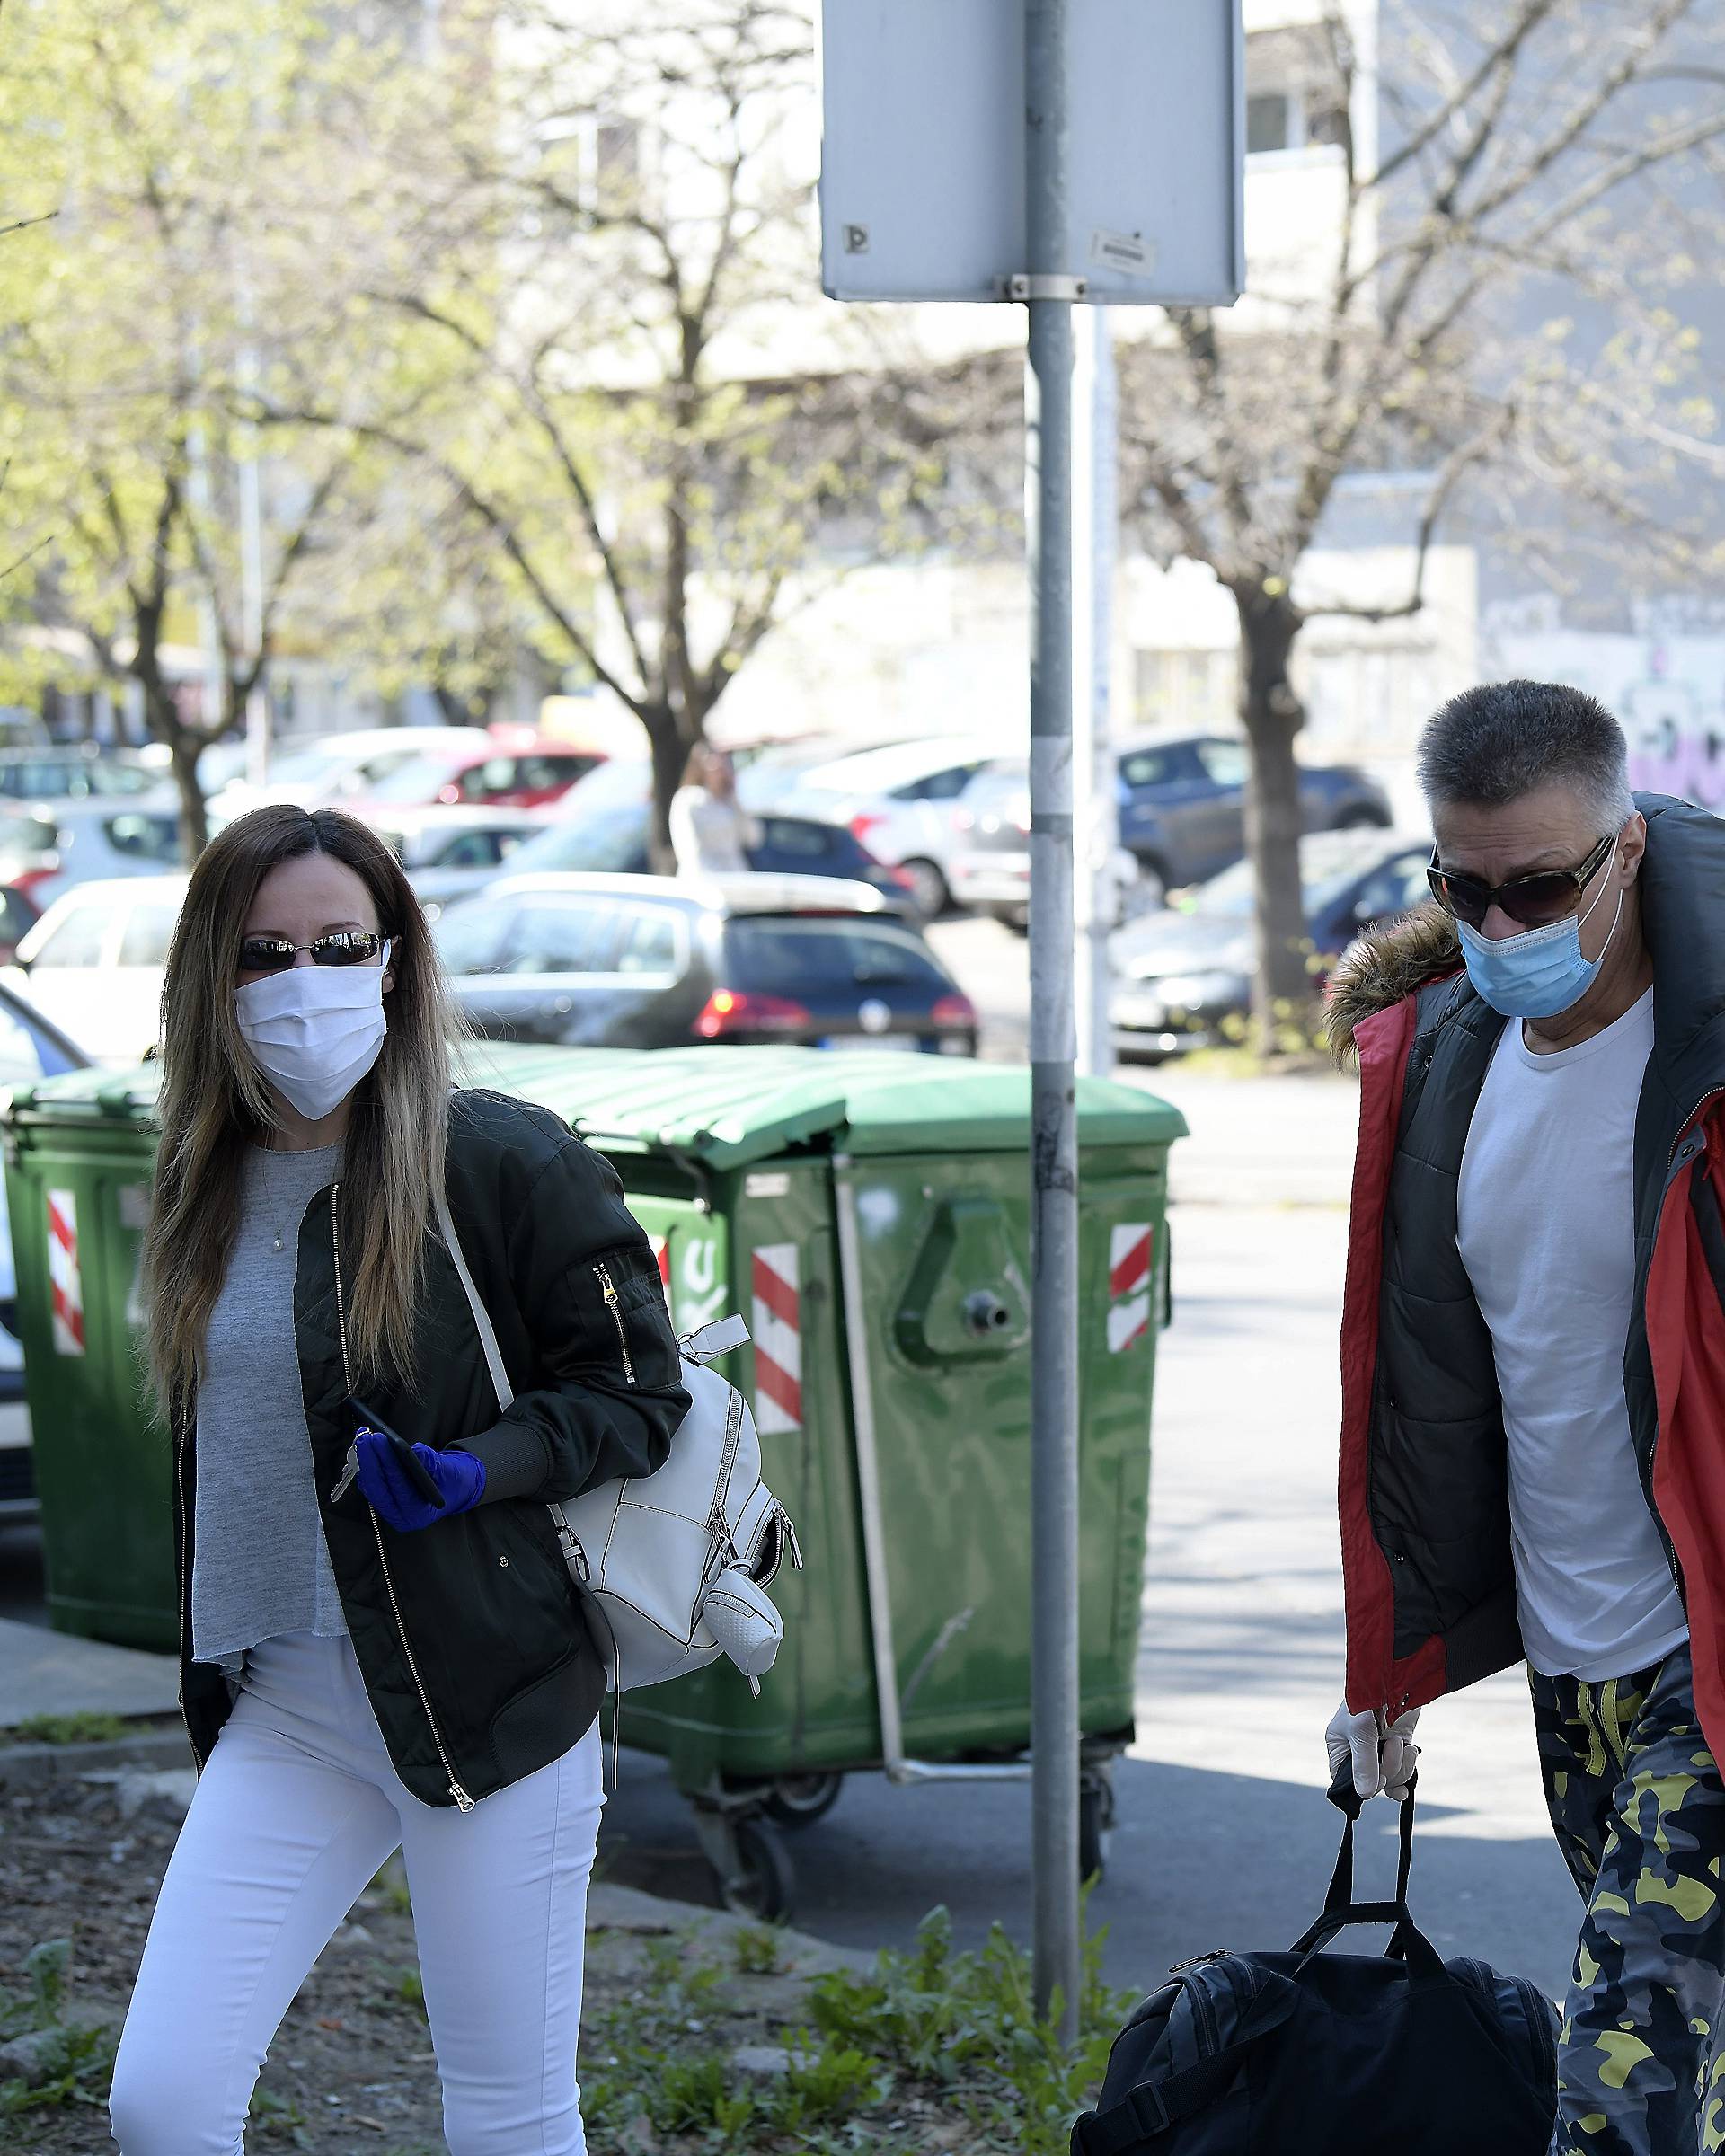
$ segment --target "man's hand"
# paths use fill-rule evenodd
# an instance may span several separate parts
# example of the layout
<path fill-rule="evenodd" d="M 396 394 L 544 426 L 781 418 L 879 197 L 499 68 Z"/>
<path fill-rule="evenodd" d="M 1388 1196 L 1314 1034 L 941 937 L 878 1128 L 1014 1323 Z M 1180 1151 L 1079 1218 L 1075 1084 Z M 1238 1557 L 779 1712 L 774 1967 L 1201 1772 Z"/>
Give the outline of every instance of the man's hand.
<path fill-rule="evenodd" d="M 1344 1767 L 1350 1767 L 1356 1794 L 1366 1799 L 1383 1792 L 1400 1803 L 1407 1799 L 1420 1747 L 1412 1739 L 1420 1711 L 1414 1709 L 1391 1722 L 1384 1710 L 1350 1714 L 1344 1701 L 1328 1727 L 1325 1738 L 1332 1784 Z"/>

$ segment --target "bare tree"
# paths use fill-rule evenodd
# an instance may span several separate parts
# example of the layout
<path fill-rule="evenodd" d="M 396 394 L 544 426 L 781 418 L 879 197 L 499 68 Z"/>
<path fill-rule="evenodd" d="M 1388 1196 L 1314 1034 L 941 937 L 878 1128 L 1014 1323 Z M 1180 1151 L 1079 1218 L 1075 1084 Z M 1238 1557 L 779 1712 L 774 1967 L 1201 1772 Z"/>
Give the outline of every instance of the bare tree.
<path fill-rule="evenodd" d="M 1153 552 L 1208 564 L 1233 598 L 1239 624 L 1239 711 L 1252 755 L 1246 835 L 1256 882 L 1255 1038 L 1268 1044 L 1278 1013 L 1304 1007 L 1312 993 L 1296 856 L 1300 826 L 1295 743 L 1305 716 L 1291 671 L 1302 629 L 1316 613 L 1382 621 L 1420 611 L 1430 545 L 1464 497 L 1481 499 L 1482 481 L 1561 500 L 1567 520 L 1605 522 L 1653 561 L 1694 567 L 1703 541 L 1662 488 L 1681 449 L 1658 442 L 1659 420 L 1675 426 L 1694 344 L 1668 307 L 1685 275 L 1683 224 L 1698 186 L 1716 177 L 1725 127 L 1725 22 L 1702 0 L 1461 0 L 1445 11 L 1386 0 L 1378 13 L 1376 68 L 1369 73 L 1342 0 L 1331 0 L 1307 45 L 1309 103 L 1336 150 L 1335 223 L 1317 284 L 1265 264 L 1237 327 L 1209 310 L 1181 310 L 1127 358 L 1128 496 Z M 1384 606 L 1296 596 L 1296 581 L 1345 475 L 1391 464 L 1428 474 L 1406 595 Z"/>
<path fill-rule="evenodd" d="M 353 449 L 324 436 L 299 442 L 264 525 L 261 589 L 243 605 L 236 488 L 242 464 L 271 456 L 279 445 L 234 415 L 240 387 L 270 372 L 284 323 L 294 319 L 293 281 L 319 272 L 271 234 L 266 209 L 280 191 L 313 184 L 317 153 L 301 121 L 319 95 L 314 66 L 327 57 L 324 28 L 313 7 L 277 9 L 269 40 L 259 39 L 243 0 L 216 0 L 164 27 L 121 0 L 69 0 L 16 33 L 0 94 L 0 183 L 38 225 L 0 249 L 0 421 L 13 449 L 0 508 L 0 535 L 22 559 L 5 592 L 13 658 L 49 678 L 64 671 L 67 632 L 87 656 L 80 675 L 137 694 L 149 733 L 170 750 L 188 859 L 203 846 L 207 826 L 197 768 L 200 749 L 235 724 L 269 666 L 286 607 L 340 505 Z M 174 679 L 168 649 L 197 636 L 209 647 L 217 694 L 199 702 Z M 345 52 L 332 57 L 344 82 L 357 74 Z"/>
<path fill-rule="evenodd" d="M 951 475 L 969 434 L 997 420 L 999 397 L 966 367 L 943 375 L 882 367 L 838 316 L 812 306 L 813 204 L 804 146 L 790 138 L 813 105 L 812 59 L 806 12 L 769 0 L 694 0 L 643 25 L 630 8 L 517 0 L 477 42 L 452 32 L 392 132 L 370 111 L 351 152 L 370 196 L 386 172 L 394 208 L 361 271 L 348 328 L 369 355 L 334 399 L 316 379 L 276 416 L 335 427 L 405 458 L 491 542 L 538 625 L 535 642 L 638 717 L 650 743 L 661 853 L 669 799 L 717 704 L 774 625 L 836 574 L 835 535 L 874 552 L 920 543 L 966 513 Z"/>

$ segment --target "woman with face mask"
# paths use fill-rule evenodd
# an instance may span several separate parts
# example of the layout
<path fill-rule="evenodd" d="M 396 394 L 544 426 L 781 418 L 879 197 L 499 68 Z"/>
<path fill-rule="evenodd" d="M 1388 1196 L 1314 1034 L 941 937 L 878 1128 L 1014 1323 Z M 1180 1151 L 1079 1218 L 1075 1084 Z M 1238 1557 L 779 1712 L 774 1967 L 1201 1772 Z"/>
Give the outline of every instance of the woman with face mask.
<path fill-rule="evenodd" d="M 584 2151 L 575 2069 L 586 1895 L 602 1801 L 598 1709 L 606 1677 L 554 1536 L 547 1502 L 661 1465 L 687 1403 L 655 1260 L 611 1170 L 550 1113 L 490 1091 L 452 1090 L 447 998 L 422 914 L 393 853 L 367 827 L 337 812 L 271 805 L 235 821 L 210 844 L 195 868 L 164 976 L 159 1159 L 145 1248 L 150 1363 L 172 1433 L 183 1707 L 201 1775 L 155 1910 L 115 2069 L 111 2116 L 122 2156 L 234 2156 L 266 2047 L 316 1956 L 387 1856 L 403 1850 L 449 2148 L 457 2156 Z M 458 1276 L 435 1224 L 442 1189 L 518 1392 L 501 1417 Z"/>

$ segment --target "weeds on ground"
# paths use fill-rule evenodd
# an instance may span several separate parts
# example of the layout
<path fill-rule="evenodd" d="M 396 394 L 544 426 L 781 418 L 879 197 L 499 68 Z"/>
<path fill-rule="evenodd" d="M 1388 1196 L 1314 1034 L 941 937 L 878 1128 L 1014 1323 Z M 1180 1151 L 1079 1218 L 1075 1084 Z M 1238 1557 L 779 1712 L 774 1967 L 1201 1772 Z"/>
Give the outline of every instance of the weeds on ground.
<path fill-rule="evenodd" d="M 112 1713 L 78 1712 L 66 1714 L 45 1714 L 30 1717 L 13 1727 L 9 1736 L 16 1742 L 58 1745 L 119 1740 L 132 1732 L 125 1719 Z"/>
<path fill-rule="evenodd" d="M 714 1965 L 692 1965 L 686 1942 L 651 1941 L 645 1979 L 633 1996 L 589 2030 L 584 2046 L 583 2102 L 595 2152 L 659 2144 L 704 2152 L 870 2152 L 914 2156 L 925 2128 L 960 2115 L 973 2127 L 972 2149 L 1023 2156 L 1066 2156 L 1072 2122 L 1102 2075 L 1111 2038 L 1130 2001 L 1101 1980 L 1101 1937 L 1086 1948 L 1078 2042 L 1068 2047 L 1034 2010 L 1028 1958 L 997 1927 L 978 1951 L 956 1951 L 945 1910 L 925 1918 L 912 1952 L 883 1951 L 870 1974 L 834 1973 L 815 1980 L 806 1996 L 809 2025 L 780 2032 L 788 2055 L 780 2073 L 745 2073 L 724 2047 L 691 2050 L 721 1973 Z M 732 1958 L 744 1968 L 778 1943 L 745 1931 L 733 1938 Z"/>
<path fill-rule="evenodd" d="M 14 2079 L 0 2084 L 0 2123 L 27 2112 L 77 2104 L 100 2105 L 106 2101 L 118 2041 L 116 2032 L 105 2026 L 78 2027 L 66 2019 L 72 1942 L 66 1938 L 38 1943 L 23 1963 L 27 1991 L 22 1997 L 0 1994 L 0 2041 L 25 2035 L 43 2038 L 38 2053 L 43 2077 L 33 2089 Z"/>

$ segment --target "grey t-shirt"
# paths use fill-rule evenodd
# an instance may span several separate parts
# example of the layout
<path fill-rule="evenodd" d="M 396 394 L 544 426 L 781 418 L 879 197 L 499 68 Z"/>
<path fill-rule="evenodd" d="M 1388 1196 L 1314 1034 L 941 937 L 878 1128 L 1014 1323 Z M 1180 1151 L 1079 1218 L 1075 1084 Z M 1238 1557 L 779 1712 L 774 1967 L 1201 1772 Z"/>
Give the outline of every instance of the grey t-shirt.
<path fill-rule="evenodd" d="M 191 1598 L 193 1657 L 239 1672 L 245 1649 L 265 1638 L 296 1630 L 337 1638 L 347 1631 L 319 1515 L 295 1331 L 294 1296 L 299 1228 L 310 1201 L 340 1174 L 340 1144 L 313 1151 L 280 1152 L 249 1145 L 243 1170 L 241 1220 L 226 1278 L 211 1314 L 197 1405 L 195 1536 Z"/>

